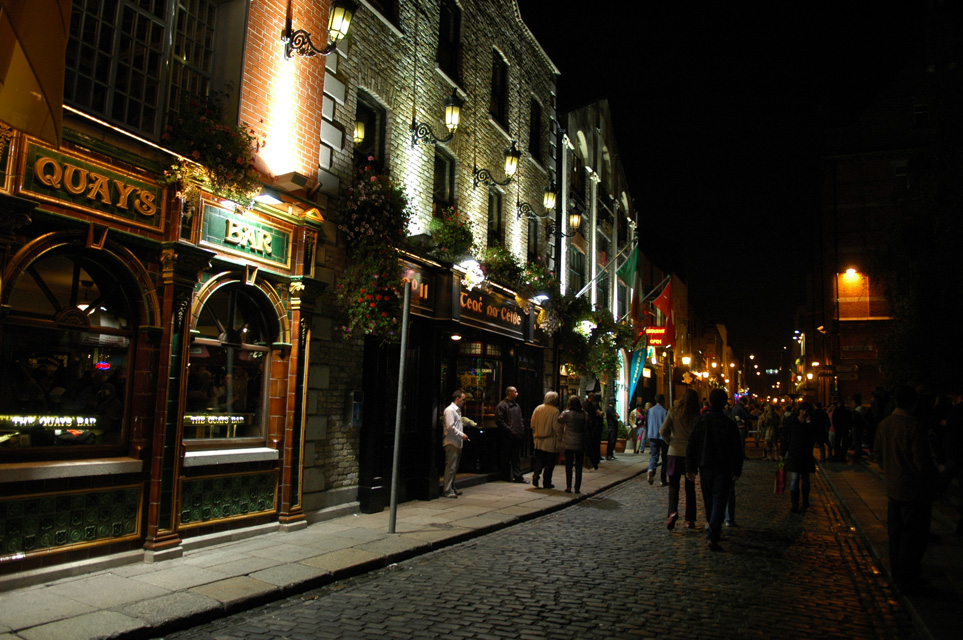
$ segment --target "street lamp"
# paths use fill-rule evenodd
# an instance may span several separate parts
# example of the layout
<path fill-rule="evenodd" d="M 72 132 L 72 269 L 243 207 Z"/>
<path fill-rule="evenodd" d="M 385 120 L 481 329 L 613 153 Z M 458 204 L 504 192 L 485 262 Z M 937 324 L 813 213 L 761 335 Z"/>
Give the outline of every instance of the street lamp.
<path fill-rule="evenodd" d="M 292 0 L 288 0 L 285 18 L 285 26 L 280 38 L 284 44 L 284 53 L 285 59 L 290 59 L 294 53 L 301 57 L 312 57 L 316 55 L 327 56 L 336 50 L 338 44 L 347 34 L 353 16 L 358 9 L 358 5 L 351 0 L 334 0 L 330 6 L 327 36 L 328 44 L 323 50 L 315 46 L 309 33 L 302 29 L 292 30 Z"/>
<path fill-rule="evenodd" d="M 518 164 L 521 154 L 516 145 L 516 141 L 513 140 L 510 148 L 505 150 L 505 162 L 504 169 L 506 178 L 503 182 L 496 181 L 489 170 L 485 168 L 480 169 L 476 166 L 473 171 L 473 184 L 476 189 L 479 184 L 490 186 L 496 185 L 501 186 L 505 186 L 510 183 L 517 170 Z"/>
<path fill-rule="evenodd" d="M 412 149 L 420 142 L 426 144 L 447 143 L 451 141 L 460 121 L 460 110 L 464 103 L 462 99 L 458 97 L 456 89 L 444 102 L 445 112 L 445 124 L 448 131 L 448 136 L 444 138 L 438 138 L 434 133 L 429 125 L 425 123 L 419 123 L 413 119 L 411 127 L 412 137 Z"/>

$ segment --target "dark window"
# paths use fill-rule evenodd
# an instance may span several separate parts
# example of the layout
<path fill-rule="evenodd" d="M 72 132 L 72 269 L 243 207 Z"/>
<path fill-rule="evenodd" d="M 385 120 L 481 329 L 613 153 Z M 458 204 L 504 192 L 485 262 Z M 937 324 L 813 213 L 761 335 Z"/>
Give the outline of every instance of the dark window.
<path fill-rule="evenodd" d="M 629 305 L 631 301 L 629 299 L 629 289 L 623 282 L 619 281 L 617 287 L 618 303 L 618 307 L 616 315 L 616 320 L 619 320 L 625 317 Z"/>
<path fill-rule="evenodd" d="M 610 307 L 611 299 L 609 286 L 610 280 L 608 270 L 603 268 L 598 274 L 597 283 L 597 306 L 608 309 Z"/>
<path fill-rule="evenodd" d="M 116 264 L 104 262 L 99 252 L 68 249 L 49 252 L 32 263 L 14 283 L 0 338 L 0 443 L 0 460 L 20 458 L 41 447 L 55 455 L 69 455 L 76 445 L 122 445 L 126 440 L 128 387 L 135 334 L 135 300 L 128 293 L 131 289 L 121 276 L 125 271 Z"/>
<path fill-rule="evenodd" d="M 492 71 L 490 105 L 490 113 L 493 118 L 507 128 L 508 126 L 508 66 L 506 62 L 497 51 L 493 51 L 492 58 Z"/>
<path fill-rule="evenodd" d="M 355 142 L 354 152 L 357 166 L 363 166 L 369 162 L 373 162 L 379 168 L 385 166 L 385 130 L 386 112 L 371 96 L 359 90 L 357 101 L 356 112 L 356 123 L 360 125 L 360 129 L 356 125 L 356 131 L 363 131 L 363 139 Z"/>
<path fill-rule="evenodd" d="M 585 175 L 584 162 L 577 154 L 573 154 L 570 174 L 571 180 L 571 187 L 574 192 L 583 196 L 585 195 Z"/>
<path fill-rule="evenodd" d="M 184 440 L 226 439 L 239 443 L 241 438 L 252 439 L 247 444 L 264 442 L 266 384 L 269 376 L 270 344 L 274 339 L 262 308 L 249 292 L 250 287 L 238 283 L 223 287 L 211 295 L 202 308 L 195 327 L 195 336 L 190 349 L 184 424 Z"/>
<path fill-rule="evenodd" d="M 580 251 L 572 245 L 569 245 L 568 252 L 568 263 L 567 267 L 568 273 L 568 291 L 574 294 L 578 293 L 585 286 L 585 254 Z"/>
<path fill-rule="evenodd" d="M 369 5 L 387 19 L 394 24 L 397 24 L 398 16 L 398 0 L 367 0 L 367 4 Z"/>
<path fill-rule="evenodd" d="M 528 234 L 527 253 L 529 262 L 533 262 L 538 258 L 539 224 L 538 220 L 532 219 L 528 219 Z"/>
<path fill-rule="evenodd" d="M 434 214 L 438 215 L 443 208 L 454 205 L 455 163 L 453 159 L 440 149 L 436 148 L 435 153 L 433 187 L 433 204 Z"/>
<path fill-rule="evenodd" d="M 453 0 L 443 0 L 440 10 L 439 38 L 437 56 L 438 67 L 450 78 L 456 81 L 460 80 L 459 67 L 460 43 L 461 10 Z"/>
<path fill-rule="evenodd" d="M 493 188 L 489 190 L 488 207 L 488 246 L 490 247 L 496 244 L 503 244 L 504 240 L 503 217 L 503 197 L 501 192 Z"/>
<path fill-rule="evenodd" d="M 219 11 L 226 3 L 215 0 L 183 0 L 173 3 L 168 0 L 74 0 L 66 56 L 64 102 L 151 139 L 158 139 L 166 119 L 177 112 L 187 98 L 208 99 L 213 93 L 228 90 L 229 79 L 236 79 L 241 61 L 235 52 L 240 48 L 246 11 Z M 232 113 L 236 113 L 236 95 L 234 101 Z M 239 4 L 245 0 L 228 0 Z"/>
<path fill-rule="evenodd" d="M 540 163 L 544 164 L 542 156 L 542 111 L 541 106 L 533 97 L 530 107 L 530 115 L 528 149 L 531 157 Z"/>

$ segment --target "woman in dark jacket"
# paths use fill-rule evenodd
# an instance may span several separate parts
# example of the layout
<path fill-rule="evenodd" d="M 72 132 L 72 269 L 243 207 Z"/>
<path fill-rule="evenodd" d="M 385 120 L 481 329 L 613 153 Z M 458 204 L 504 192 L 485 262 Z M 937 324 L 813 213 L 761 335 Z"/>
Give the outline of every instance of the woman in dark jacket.
<path fill-rule="evenodd" d="M 559 417 L 558 421 L 563 427 L 562 443 L 561 447 L 565 452 L 565 465 L 566 485 L 565 492 L 572 493 L 572 478 L 573 464 L 575 469 L 575 480 L 574 491 L 576 495 L 580 493 L 585 451 L 584 444 L 587 417 L 582 408 L 582 404 L 577 396 L 570 396 L 566 408 Z"/>
<path fill-rule="evenodd" d="M 805 402 L 799 405 L 798 415 L 789 419 L 786 423 L 783 435 L 781 453 L 785 462 L 785 469 L 790 475 L 790 481 L 791 511 L 795 513 L 800 510 L 800 479 L 802 487 L 802 510 L 809 508 L 810 484 L 810 474 L 815 471 L 815 461 L 813 455 L 813 450 L 819 439 L 817 428 L 811 421 L 813 409 L 811 403 Z"/>

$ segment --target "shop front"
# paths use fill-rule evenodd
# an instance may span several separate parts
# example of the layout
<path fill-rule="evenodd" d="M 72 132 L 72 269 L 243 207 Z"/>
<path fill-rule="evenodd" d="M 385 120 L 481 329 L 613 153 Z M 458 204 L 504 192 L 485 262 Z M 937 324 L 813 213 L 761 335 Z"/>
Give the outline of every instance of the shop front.
<path fill-rule="evenodd" d="M 128 163 L 135 155 L 101 145 L 96 152 L 67 141 L 58 149 L 11 131 L 0 150 L 0 434 L 0 573 L 17 572 L 129 551 L 145 550 L 147 560 L 180 555 L 183 538 L 244 526 L 300 524 L 301 448 L 309 313 L 322 289 L 309 270 L 321 220 L 307 208 L 293 208 L 287 213 L 261 208 L 243 213 L 197 189 L 194 201 L 182 202 L 157 181 L 159 162 Z"/>
<path fill-rule="evenodd" d="M 495 426 L 495 410 L 509 385 L 517 388 L 526 425 L 533 409 L 543 401 L 544 337 L 534 330 L 534 311 L 526 313 L 516 305 L 513 294 L 494 285 L 485 290 L 467 289 L 458 270 L 412 261 L 405 264 L 419 284 L 413 299 L 406 366 L 399 478 L 399 500 L 438 498 L 444 457 L 442 450 L 442 416 L 454 390 L 461 389 L 467 394 L 462 414 L 476 424 L 466 429 L 469 439 L 464 448 L 459 473 L 500 480 L 507 467 L 505 435 Z M 361 507 L 367 512 L 377 512 L 387 506 L 393 446 L 399 348 L 366 344 L 364 421 L 361 432 Z M 531 452 L 530 431 L 522 454 L 526 465 Z"/>

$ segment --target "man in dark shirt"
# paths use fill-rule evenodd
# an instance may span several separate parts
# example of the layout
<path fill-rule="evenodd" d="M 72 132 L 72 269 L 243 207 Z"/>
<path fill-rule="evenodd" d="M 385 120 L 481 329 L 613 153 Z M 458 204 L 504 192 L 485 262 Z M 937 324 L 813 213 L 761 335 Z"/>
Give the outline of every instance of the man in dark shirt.
<path fill-rule="evenodd" d="M 742 475 L 744 456 L 738 429 L 734 421 L 723 413 L 729 398 L 723 389 L 715 389 L 709 394 L 710 411 L 701 416 L 689 438 L 686 455 L 687 478 L 694 481 L 697 468 L 700 475 L 706 512 L 709 517 L 709 526 L 707 530 L 707 548 L 716 551 L 721 550 L 719 541 L 730 488 L 735 479 Z"/>
<path fill-rule="evenodd" d="M 511 386 L 506 388 L 506 396 L 497 406 L 495 414 L 496 425 L 507 436 L 508 450 L 508 475 L 507 479 L 513 482 L 524 482 L 521 467 L 521 454 L 524 431 L 524 424 L 520 405 L 515 401 L 518 396 L 517 388 Z"/>
<path fill-rule="evenodd" d="M 605 410 L 605 415 L 608 431 L 607 460 L 616 460 L 614 455 L 618 431 L 618 416 L 615 407 L 616 398 L 610 397 Z"/>

